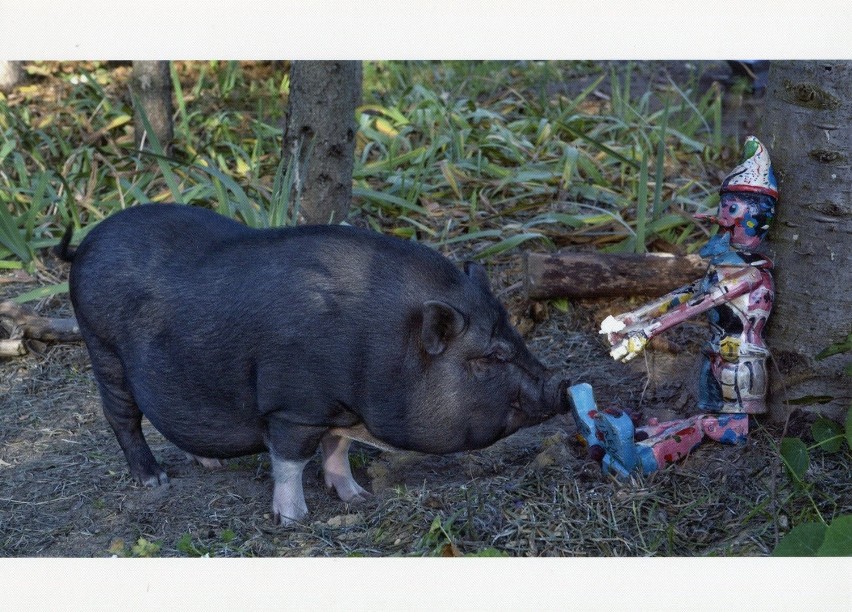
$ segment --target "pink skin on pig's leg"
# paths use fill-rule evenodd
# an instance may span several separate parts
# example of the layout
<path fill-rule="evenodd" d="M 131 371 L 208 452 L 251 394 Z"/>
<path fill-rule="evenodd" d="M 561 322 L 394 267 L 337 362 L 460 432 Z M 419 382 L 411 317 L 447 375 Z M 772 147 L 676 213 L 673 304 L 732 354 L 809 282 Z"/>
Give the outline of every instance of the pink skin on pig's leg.
<path fill-rule="evenodd" d="M 365 500 L 371 495 L 353 479 L 348 456 L 348 450 L 353 440 L 329 432 L 324 435 L 321 441 L 321 447 L 323 459 L 323 468 L 325 484 L 329 489 L 333 487 L 342 501 L 353 503 Z"/>
<path fill-rule="evenodd" d="M 274 483 L 273 496 L 273 523 L 288 526 L 304 518 L 308 512 L 305 500 L 302 482 L 302 474 L 307 461 L 281 459 L 271 452 L 270 453 Z"/>
<path fill-rule="evenodd" d="M 208 469 L 219 469 L 223 468 L 225 464 L 222 460 L 213 458 L 208 458 L 194 455 L 190 453 L 186 452 L 185 454 L 187 458 L 196 463 Z"/>

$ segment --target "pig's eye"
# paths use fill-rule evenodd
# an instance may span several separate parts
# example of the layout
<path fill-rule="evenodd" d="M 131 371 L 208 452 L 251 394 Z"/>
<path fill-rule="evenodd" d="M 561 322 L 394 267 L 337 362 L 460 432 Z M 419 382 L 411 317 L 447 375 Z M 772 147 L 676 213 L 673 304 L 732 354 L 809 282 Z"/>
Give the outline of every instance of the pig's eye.
<path fill-rule="evenodd" d="M 497 346 L 481 356 L 470 360 L 470 365 L 472 373 L 478 377 L 482 377 L 493 371 L 497 367 L 511 360 L 513 356 L 511 350 L 506 347 L 501 346 Z"/>
<path fill-rule="evenodd" d="M 470 371 L 475 378 L 485 378 L 495 371 L 495 366 L 501 363 L 496 359 L 486 356 L 482 356 L 482 357 L 471 359 L 469 362 Z"/>
<path fill-rule="evenodd" d="M 514 351 L 511 346 L 508 345 L 502 344 L 497 344 L 487 353 L 485 357 L 494 361 L 503 362 L 511 361 L 514 357 Z"/>

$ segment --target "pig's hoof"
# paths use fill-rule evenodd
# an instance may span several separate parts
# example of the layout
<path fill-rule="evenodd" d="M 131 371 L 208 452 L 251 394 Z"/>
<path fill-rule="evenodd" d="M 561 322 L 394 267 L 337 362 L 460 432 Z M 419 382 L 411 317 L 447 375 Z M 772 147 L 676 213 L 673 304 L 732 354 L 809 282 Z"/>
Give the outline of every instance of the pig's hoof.
<path fill-rule="evenodd" d="M 349 499 L 345 501 L 350 504 L 355 504 L 355 505 L 367 502 L 374 496 L 367 491 L 362 489 L 361 491 Z"/>
<path fill-rule="evenodd" d="M 339 498 L 346 503 L 355 504 L 361 503 L 369 500 L 372 496 L 372 494 L 362 488 L 353 480 L 344 487 L 336 488 Z"/>
<path fill-rule="evenodd" d="M 294 526 L 303 518 L 306 516 L 307 512 L 299 516 L 293 517 L 287 515 L 277 511 L 275 511 L 273 517 L 273 524 L 277 526 L 287 527 Z M 297 511 L 296 514 L 300 514 Z"/>
<path fill-rule="evenodd" d="M 163 470 L 158 474 L 145 477 L 139 477 L 139 480 L 143 486 L 148 487 L 156 487 L 161 485 L 165 485 L 169 483 L 169 479 L 167 475 Z"/>
<path fill-rule="evenodd" d="M 325 480 L 327 488 L 334 488 L 340 500 L 349 503 L 357 503 L 360 501 L 364 501 L 372 495 L 365 490 L 350 476 L 345 477 L 326 474 Z"/>

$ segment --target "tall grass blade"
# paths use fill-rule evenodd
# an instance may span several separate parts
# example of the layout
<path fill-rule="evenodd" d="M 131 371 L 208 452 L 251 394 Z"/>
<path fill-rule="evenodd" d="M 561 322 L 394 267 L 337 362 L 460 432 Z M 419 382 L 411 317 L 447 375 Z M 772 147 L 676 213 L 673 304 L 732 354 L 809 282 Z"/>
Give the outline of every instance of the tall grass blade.
<path fill-rule="evenodd" d="M 681 89 L 672 79 L 669 75 L 668 77 L 669 82 L 676 92 L 680 95 L 684 102 L 693 112 L 703 125 L 707 133 L 711 133 L 711 129 L 703 114 L 695 105 L 688 94 Z"/>
<path fill-rule="evenodd" d="M 468 241 L 478 240 L 484 238 L 502 238 L 503 234 L 503 230 L 499 229 L 491 229 L 487 230 L 480 230 L 478 231 L 465 233 L 451 238 L 442 239 L 438 244 L 438 246 L 443 246 L 455 243 L 460 243 Z"/>
<path fill-rule="evenodd" d="M 665 154 L 666 150 L 666 135 L 669 113 L 670 103 L 670 99 L 667 95 L 663 114 L 660 125 L 660 130 L 657 148 L 655 174 L 655 182 L 653 199 L 652 218 L 655 219 L 662 213 L 662 194 Z"/>
<path fill-rule="evenodd" d="M 617 75 L 615 65 L 610 65 L 610 105 L 613 116 L 623 118 L 621 85 Z"/>
<path fill-rule="evenodd" d="M 602 74 L 591 83 L 564 108 L 560 110 L 558 121 L 564 121 L 567 116 L 574 112 L 591 93 L 595 91 L 602 81 L 606 78 L 606 74 Z"/>
<path fill-rule="evenodd" d="M 69 288 L 68 281 L 56 284 L 42 287 L 24 293 L 12 298 L 12 301 L 19 304 L 41 299 L 47 297 L 68 292 Z"/>
<path fill-rule="evenodd" d="M 561 224 L 566 225 L 572 228 L 578 228 L 583 226 L 584 222 L 580 215 L 575 215 L 563 213 L 554 213 L 547 213 L 537 216 L 531 220 L 524 223 L 523 228 L 529 228 L 537 225 L 548 224 Z"/>
<path fill-rule="evenodd" d="M 483 259 L 509 250 L 515 248 L 521 244 L 530 240 L 537 239 L 542 239 L 552 246 L 551 241 L 541 234 L 536 232 L 529 232 L 518 234 L 502 240 L 496 244 L 487 247 L 472 256 L 476 259 Z"/>
<path fill-rule="evenodd" d="M 0 165 L 3 161 L 8 155 L 16 146 L 16 142 L 13 140 L 7 140 L 0 149 Z"/>
<path fill-rule="evenodd" d="M 362 187 L 354 186 L 352 192 L 353 197 L 361 198 L 388 208 L 398 207 L 408 211 L 423 215 L 428 215 L 428 211 L 421 206 L 412 203 L 400 197 L 366 187 Z"/>
<path fill-rule="evenodd" d="M 11 215 L 5 202 L 0 202 L 0 243 L 23 262 L 24 264 L 28 264 L 32 259 L 32 253 L 17 224 Z"/>
<path fill-rule="evenodd" d="M 642 160 L 637 191 L 637 197 L 636 228 L 635 232 L 636 242 L 636 252 L 641 254 L 645 252 L 646 225 L 646 214 L 648 203 L 647 182 L 648 184 L 647 152 L 643 150 Z"/>
<path fill-rule="evenodd" d="M 294 178 L 294 170 L 295 158 L 291 158 L 289 163 L 282 157 L 278 165 L 274 179 L 272 192 L 270 200 L 269 223 L 270 227 L 295 226 L 297 222 L 297 212 L 295 208 L 289 215 Z"/>
<path fill-rule="evenodd" d="M 257 215 L 257 210 L 256 206 L 252 204 L 242 187 L 232 178 L 214 166 L 213 160 L 205 160 L 206 164 L 204 165 L 197 163 L 191 166 L 191 170 L 211 175 L 220 181 L 222 185 L 234 195 L 235 199 L 234 204 L 237 212 L 239 212 L 246 224 L 252 227 L 260 227 Z M 220 205 L 223 203 L 220 195 Z"/>
<path fill-rule="evenodd" d="M 184 134 L 188 134 L 189 130 L 188 117 L 183 91 L 177 71 L 175 62 L 170 62 L 170 75 L 174 93 L 177 104 L 181 130 Z"/>
<path fill-rule="evenodd" d="M 640 166 L 636 160 L 629 159 L 601 142 L 592 138 L 586 134 L 572 128 L 565 123 L 560 121 L 558 125 L 574 137 L 582 140 L 590 144 L 601 151 L 614 158 L 638 170 Z"/>
<path fill-rule="evenodd" d="M 712 105 L 713 129 L 712 143 L 714 151 L 718 154 L 722 146 L 722 94 L 721 89 L 715 81 L 713 85 L 715 92 L 715 96 Z"/>

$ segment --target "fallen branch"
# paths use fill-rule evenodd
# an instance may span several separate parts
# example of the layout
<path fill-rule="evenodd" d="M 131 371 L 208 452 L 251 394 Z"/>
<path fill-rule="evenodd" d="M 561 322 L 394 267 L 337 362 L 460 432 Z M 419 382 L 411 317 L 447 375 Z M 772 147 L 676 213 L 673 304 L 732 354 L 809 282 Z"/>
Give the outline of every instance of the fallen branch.
<path fill-rule="evenodd" d="M 18 338 L 19 339 L 0 339 L 0 357 L 18 357 L 26 354 L 27 352 L 22 339 Z"/>
<path fill-rule="evenodd" d="M 639 295 L 659 296 L 701 277 L 706 271 L 707 263 L 697 255 L 677 256 L 667 254 L 621 255 L 586 252 L 560 252 L 553 254 L 529 253 L 524 254 L 524 288 L 528 298 L 541 299 L 560 297 L 576 298 Z"/>
<path fill-rule="evenodd" d="M 26 349 L 21 339 L 28 338 L 43 341 L 68 342 L 79 341 L 81 337 L 78 324 L 75 318 L 52 318 L 39 316 L 30 309 L 10 300 L 0 301 L 0 322 L 10 333 L 10 339 L 0 340 L 0 356 L 8 357 L 26 354 Z"/>

